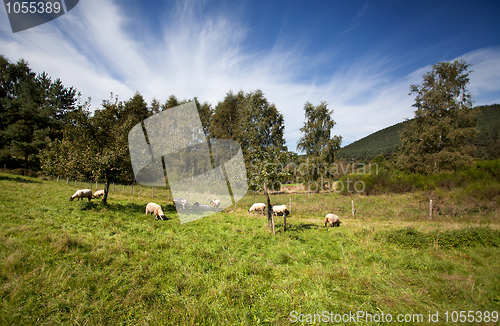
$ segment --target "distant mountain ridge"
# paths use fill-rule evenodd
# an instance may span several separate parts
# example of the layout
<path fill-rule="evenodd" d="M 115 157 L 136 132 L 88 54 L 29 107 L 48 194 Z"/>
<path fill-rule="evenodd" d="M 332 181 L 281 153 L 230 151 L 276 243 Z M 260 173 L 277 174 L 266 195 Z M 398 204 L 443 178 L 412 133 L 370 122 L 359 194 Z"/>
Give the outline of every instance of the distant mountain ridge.
<path fill-rule="evenodd" d="M 373 133 L 342 148 L 339 155 L 342 159 L 368 162 L 378 155 L 382 155 L 387 159 L 393 155 L 401 144 L 400 135 L 408 121 L 404 121 Z M 477 150 L 475 156 L 479 159 L 495 159 L 500 158 L 500 103 L 491 105 L 479 106 L 481 113 L 478 117 L 477 124 L 478 133 L 471 143 L 476 146 Z"/>

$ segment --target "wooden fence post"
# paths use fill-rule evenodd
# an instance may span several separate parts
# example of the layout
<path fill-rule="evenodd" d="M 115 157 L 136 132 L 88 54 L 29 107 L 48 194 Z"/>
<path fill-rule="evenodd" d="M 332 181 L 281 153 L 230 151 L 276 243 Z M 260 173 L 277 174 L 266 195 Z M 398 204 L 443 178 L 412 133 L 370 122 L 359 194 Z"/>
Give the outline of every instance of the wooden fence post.
<path fill-rule="evenodd" d="M 274 215 L 272 212 L 272 208 L 270 202 L 270 200 L 267 189 L 266 182 L 264 182 L 264 193 L 267 199 L 267 205 L 268 223 L 268 228 L 271 228 L 272 226 L 273 231 L 274 236 L 275 234 L 275 230 Z"/>
<path fill-rule="evenodd" d="M 432 219 L 433 203 L 432 199 L 430 200 L 429 211 L 429 218 Z"/>
<path fill-rule="evenodd" d="M 289 199 L 289 211 L 291 214 L 292 210 L 292 205 L 291 196 Z"/>
<path fill-rule="evenodd" d="M 154 186 L 152 186 L 152 198 L 154 198 Z"/>
<path fill-rule="evenodd" d="M 131 186 L 131 195 L 133 195 L 133 183 Z"/>
<path fill-rule="evenodd" d="M 354 204 L 352 199 L 352 216 L 354 217 L 355 212 L 354 209 Z"/>

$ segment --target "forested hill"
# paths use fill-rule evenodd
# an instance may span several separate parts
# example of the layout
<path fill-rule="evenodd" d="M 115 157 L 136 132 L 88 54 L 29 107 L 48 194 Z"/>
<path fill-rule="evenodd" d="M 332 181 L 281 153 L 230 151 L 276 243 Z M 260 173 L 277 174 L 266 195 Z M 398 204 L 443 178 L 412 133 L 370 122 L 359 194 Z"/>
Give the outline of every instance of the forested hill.
<path fill-rule="evenodd" d="M 382 155 L 387 158 L 390 157 L 396 148 L 400 143 L 399 135 L 404 130 L 405 121 L 378 131 L 352 143 L 342 148 L 340 152 L 340 156 L 348 160 L 370 160 L 378 155 Z"/>
<path fill-rule="evenodd" d="M 365 161 L 369 161 L 378 155 L 383 155 L 386 159 L 391 157 L 401 143 L 399 137 L 405 126 L 406 122 L 402 122 L 378 131 L 352 143 L 342 148 L 340 153 L 340 157 L 348 160 Z M 477 148 L 476 157 L 482 159 L 495 159 L 500 158 L 500 104 L 479 106 L 481 113 L 478 118 L 477 123 L 478 134 L 472 142 Z"/>

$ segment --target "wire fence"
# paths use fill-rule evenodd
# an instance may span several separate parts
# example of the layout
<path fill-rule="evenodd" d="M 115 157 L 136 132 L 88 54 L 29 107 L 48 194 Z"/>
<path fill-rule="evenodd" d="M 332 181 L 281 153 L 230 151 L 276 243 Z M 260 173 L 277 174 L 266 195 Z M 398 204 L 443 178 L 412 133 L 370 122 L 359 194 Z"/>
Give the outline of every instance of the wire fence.
<path fill-rule="evenodd" d="M 172 199 L 170 189 L 166 187 L 151 187 L 140 185 L 135 183 L 127 184 L 115 183 L 113 182 L 109 184 L 109 194 L 118 194 L 134 196 L 155 198 L 156 197 L 168 198 L 170 200 Z M 54 179 L 58 184 L 63 182 L 75 190 L 82 189 L 89 189 L 94 192 L 98 190 L 103 190 L 105 185 L 104 181 L 83 181 L 75 179 L 57 177 L 51 176 L 48 180 Z"/>

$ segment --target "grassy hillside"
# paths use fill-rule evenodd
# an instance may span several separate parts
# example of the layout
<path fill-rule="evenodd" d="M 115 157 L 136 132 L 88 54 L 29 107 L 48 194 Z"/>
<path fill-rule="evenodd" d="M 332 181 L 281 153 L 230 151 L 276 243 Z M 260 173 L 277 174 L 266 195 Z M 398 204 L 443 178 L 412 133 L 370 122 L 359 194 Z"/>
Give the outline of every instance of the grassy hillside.
<path fill-rule="evenodd" d="M 400 134 L 403 130 L 406 122 L 402 122 L 378 131 L 365 137 L 342 148 L 340 153 L 340 157 L 348 160 L 369 161 L 378 155 L 382 155 L 388 159 L 395 151 L 400 142 Z M 476 137 L 472 142 L 477 148 L 476 157 L 480 159 L 495 159 L 500 158 L 500 104 L 493 104 L 495 105 L 479 106 L 481 113 L 478 117 L 477 124 L 478 133 Z"/>
<path fill-rule="evenodd" d="M 394 322 L 399 314 L 406 318 L 428 318 L 428 313 L 439 313 L 439 321 L 444 324 L 446 311 L 479 311 L 493 321 L 491 312 L 500 310 L 500 227 L 498 211 L 479 211 L 459 216 L 442 214 L 428 220 L 428 192 L 419 192 L 388 196 L 342 196 L 335 193 L 284 195 L 271 196 L 273 204 L 293 202 L 286 233 L 282 231 L 283 219 L 275 221 L 278 232 L 275 236 L 266 227 L 266 219 L 257 214 L 247 214 L 247 208 L 254 202 L 263 200 L 262 196 L 249 194 L 235 207 L 192 223 L 180 225 L 174 209 L 160 190 L 154 201 L 161 204 L 170 221 L 157 221 L 144 214 L 144 207 L 151 199 L 151 189 L 136 187 L 133 195 L 119 187 L 111 193 L 108 206 L 101 205 L 98 200 L 68 202 L 75 187 L 64 182 L 48 181 L 0 173 L 0 325 L 13 325 L 287 325 L 296 318 L 306 319 L 326 311 L 331 318 L 360 311 L 372 314 L 391 314 Z M 341 217 L 342 225 L 338 228 L 323 228 L 323 215 L 333 211 Z M 443 199 L 441 206 L 462 204 Z M 355 206 L 355 217 L 351 216 L 351 199 Z M 369 324 L 362 318 L 358 324 Z"/>
<path fill-rule="evenodd" d="M 369 161 L 378 155 L 382 155 L 387 158 L 392 155 L 396 148 L 401 143 L 399 136 L 404 129 L 406 121 L 397 124 L 378 131 L 350 144 L 342 148 L 339 156 L 348 160 L 362 161 L 363 160 Z"/>

